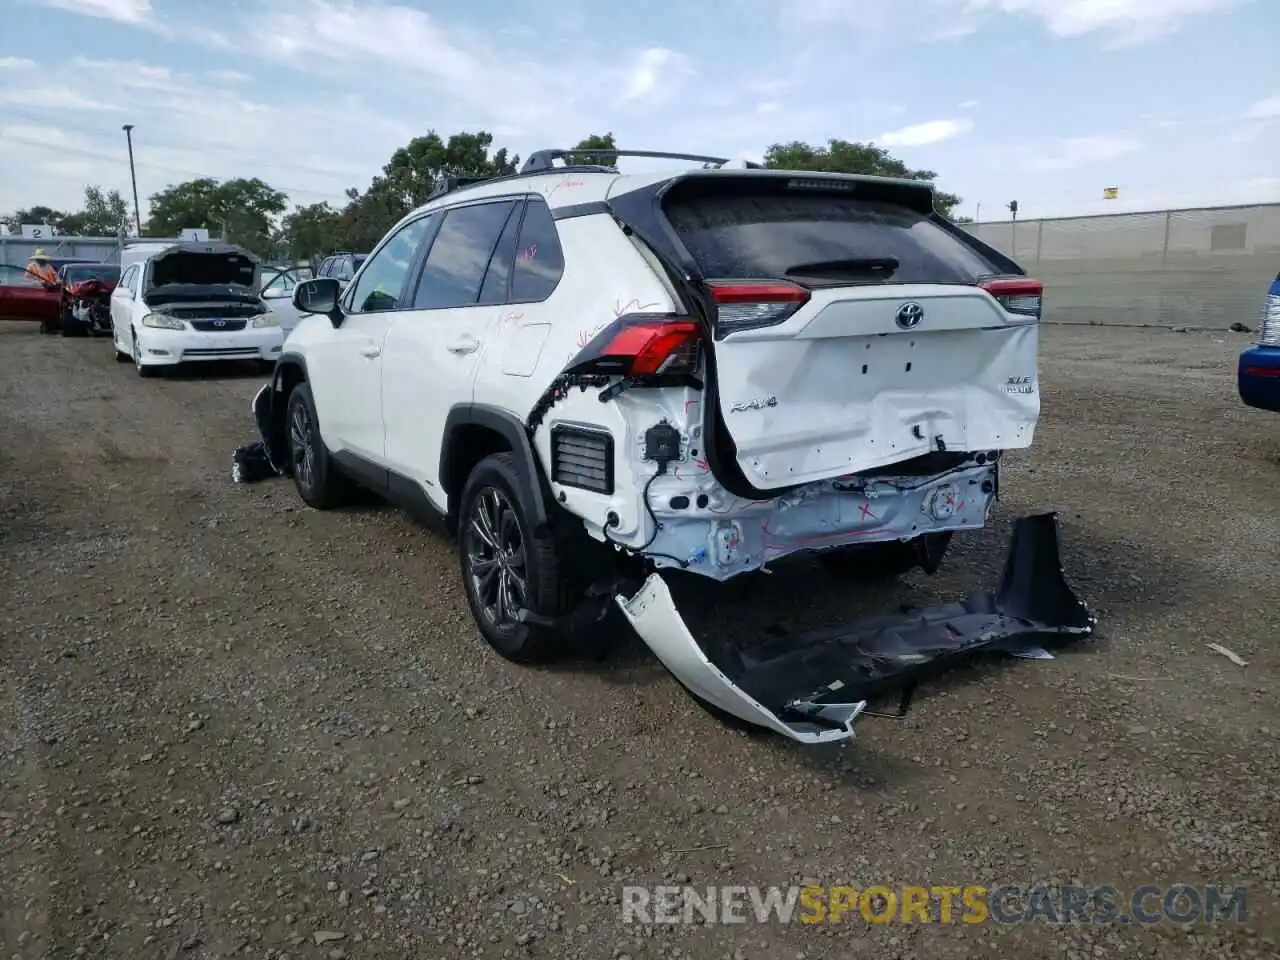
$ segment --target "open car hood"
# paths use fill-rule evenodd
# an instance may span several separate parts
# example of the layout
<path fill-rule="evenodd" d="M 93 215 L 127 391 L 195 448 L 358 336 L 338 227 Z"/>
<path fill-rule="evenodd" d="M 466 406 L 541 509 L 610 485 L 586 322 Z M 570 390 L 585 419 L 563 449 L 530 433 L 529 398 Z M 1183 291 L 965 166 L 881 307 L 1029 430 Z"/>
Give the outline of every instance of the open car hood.
<path fill-rule="evenodd" d="M 236 286 L 253 290 L 257 260 L 249 251 L 232 244 L 210 243 L 175 244 L 152 259 L 150 285 L 153 291 L 171 285 L 206 285 L 223 287 Z"/>

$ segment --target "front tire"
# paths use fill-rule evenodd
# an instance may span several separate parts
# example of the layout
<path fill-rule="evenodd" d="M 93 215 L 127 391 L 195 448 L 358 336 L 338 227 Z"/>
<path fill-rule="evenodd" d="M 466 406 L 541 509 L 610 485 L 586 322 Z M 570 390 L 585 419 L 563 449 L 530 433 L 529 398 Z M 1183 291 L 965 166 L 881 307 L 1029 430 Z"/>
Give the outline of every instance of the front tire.
<path fill-rule="evenodd" d="M 505 658 L 522 664 L 549 660 L 559 652 L 560 639 L 552 627 L 519 621 L 520 610 L 527 610 L 544 617 L 556 617 L 568 609 L 568 580 L 554 537 L 534 538 L 532 520 L 526 514 L 519 493 L 521 483 L 514 455 L 505 452 L 486 457 L 473 469 L 462 491 L 458 527 L 458 544 L 461 572 L 471 612 L 486 642 Z"/>
<path fill-rule="evenodd" d="M 137 375 L 142 378 L 153 378 L 157 376 L 158 372 L 157 368 L 145 365 L 141 362 L 142 352 L 135 333 L 134 332 L 132 341 L 132 356 Z"/>
<path fill-rule="evenodd" d="M 290 466 L 295 485 L 300 497 L 310 506 L 319 510 L 333 509 L 350 501 L 354 487 L 349 479 L 340 473 L 321 436 L 312 393 L 307 383 L 300 383 L 289 396 L 286 409 Z"/>

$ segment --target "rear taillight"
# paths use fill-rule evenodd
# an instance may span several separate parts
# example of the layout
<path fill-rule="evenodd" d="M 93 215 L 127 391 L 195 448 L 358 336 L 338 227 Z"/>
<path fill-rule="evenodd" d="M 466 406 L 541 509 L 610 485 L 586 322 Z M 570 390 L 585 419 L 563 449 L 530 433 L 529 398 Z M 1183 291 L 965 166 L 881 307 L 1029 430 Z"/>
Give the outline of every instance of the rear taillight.
<path fill-rule="evenodd" d="M 1261 313 L 1257 343 L 1263 346 L 1273 346 L 1280 347 L 1280 294 L 1270 294 L 1266 299 Z"/>
<path fill-rule="evenodd" d="M 1039 281 L 1023 278 L 1005 278 L 982 281 L 979 285 L 994 297 L 1006 311 L 1012 314 L 1040 320 L 1042 316 L 1043 296 L 1043 287 Z"/>
<path fill-rule="evenodd" d="M 711 281 L 709 287 L 717 309 L 716 330 L 718 336 L 733 332 L 779 324 L 791 316 L 809 301 L 811 295 L 808 289 L 792 283 L 775 281 Z"/>
<path fill-rule="evenodd" d="M 688 318 L 653 315 L 624 315 L 608 326 L 588 343 L 566 369 L 564 373 L 633 377 L 663 377 L 696 374 L 699 360 L 700 328 L 696 322 Z"/>
<path fill-rule="evenodd" d="M 639 376 L 675 372 L 679 369 L 687 370 L 695 365 L 699 332 L 698 324 L 689 320 L 663 320 L 651 323 L 640 323 L 624 327 L 615 334 L 605 347 L 602 356 L 627 360 L 630 364 L 629 374 Z"/>

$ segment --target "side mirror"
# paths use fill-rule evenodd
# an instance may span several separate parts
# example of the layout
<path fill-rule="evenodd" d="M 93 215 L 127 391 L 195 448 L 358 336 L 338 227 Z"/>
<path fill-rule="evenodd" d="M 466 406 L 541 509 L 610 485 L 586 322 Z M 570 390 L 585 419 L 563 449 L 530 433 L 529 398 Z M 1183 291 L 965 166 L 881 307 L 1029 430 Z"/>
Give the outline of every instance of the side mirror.
<path fill-rule="evenodd" d="M 337 281 L 331 278 L 319 278 L 301 282 L 295 287 L 293 295 L 293 304 L 301 313 L 322 314 L 327 315 L 335 328 L 341 325 L 344 315 L 339 304 L 341 288 Z"/>

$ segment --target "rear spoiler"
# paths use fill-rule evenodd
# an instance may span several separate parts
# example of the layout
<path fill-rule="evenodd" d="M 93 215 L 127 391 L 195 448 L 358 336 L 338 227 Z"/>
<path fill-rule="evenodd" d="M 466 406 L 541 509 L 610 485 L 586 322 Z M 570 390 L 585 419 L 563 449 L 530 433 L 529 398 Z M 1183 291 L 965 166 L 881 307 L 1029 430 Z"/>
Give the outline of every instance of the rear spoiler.
<path fill-rule="evenodd" d="M 778 194 L 801 193 L 829 193 L 895 203 L 925 215 L 933 213 L 934 185 L 927 181 L 839 173 L 754 169 L 750 170 L 710 168 L 682 171 L 662 179 L 656 186 L 659 198 L 664 198 L 695 188 L 709 193 L 750 191 Z M 610 190 L 610 203 L 624 200 L 632 190 L 615 194 Z M 649 192 L 643 188 L 639 192 Z"/>

